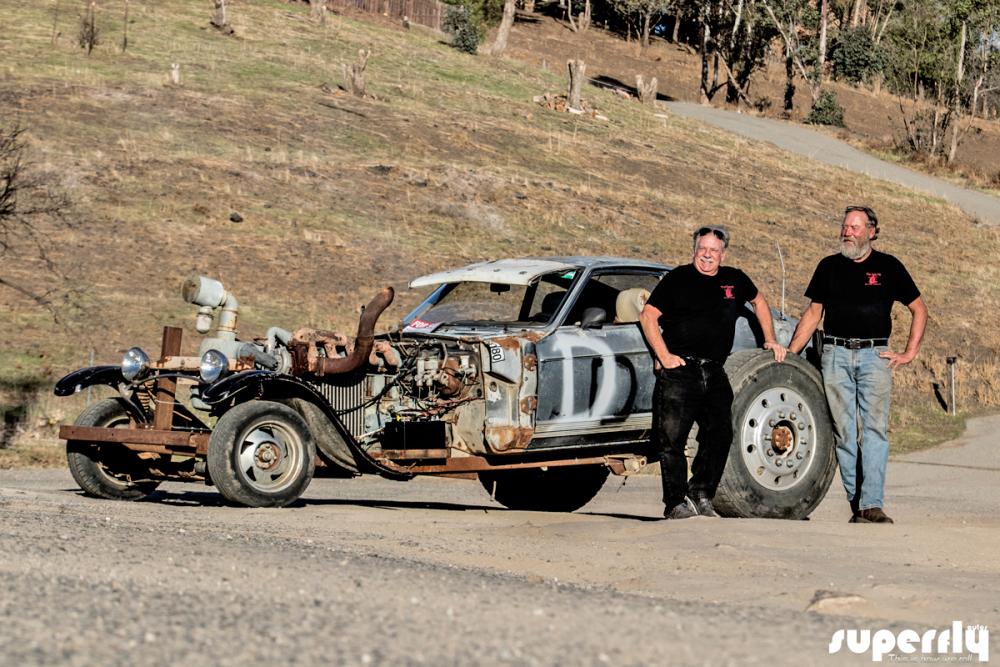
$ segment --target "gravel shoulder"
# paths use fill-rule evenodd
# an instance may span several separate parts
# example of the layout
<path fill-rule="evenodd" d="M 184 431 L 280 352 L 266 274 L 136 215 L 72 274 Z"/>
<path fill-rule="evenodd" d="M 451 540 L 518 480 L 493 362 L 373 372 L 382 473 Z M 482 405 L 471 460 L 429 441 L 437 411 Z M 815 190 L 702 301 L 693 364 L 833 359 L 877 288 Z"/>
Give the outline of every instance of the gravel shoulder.
<path fill-rule="evenodd" d="M 251 665 L 278 664 L 870 664 L 870 656 L 826 653 L 832 633 L 839 628 L 945 628 L 954 620 L 1000 628 L 1000 564 L 995 557 L 1000 548 L 1000 454 L 992 444 L 1000 417 L 972 420 L 964 437 L 936 448 L 891 460 L 887 499 L 895 526 L 851 525 L 838 481 L 809 521 L 715 520 L 659 521 L 658 479 L 646 476 L 611 481 L 592 504 L 574 514 L 515 513 L 495 505 L 475 482 L 422 478 L 402 484 L 379 479 L 316 480 L 301 504 L 284 510 L 226 508 L 210 488 L 170 484 L 150 502 L 124 503 L 83 498 L 63 470 L 0 472 L 0 582 L 0 652 L 6 664 L 116 665 L 121 664 Z"/>
<path fill-rule="evenodd" d="M 856 149 L 844 142 L 799 124 L 742 114 L 688 102 L 669 102 L 665 105 L 676 114 L 701 121 L 745 137 L 774 144 L 778 147 L 828 165 L 839 167 L 904 186 L 949 201 L 984 224 L 993 225 L 1000 224 L 1000 198 L 984 193 L 960 187 L 945 180 L 917 172 L 882 160 Z"/>

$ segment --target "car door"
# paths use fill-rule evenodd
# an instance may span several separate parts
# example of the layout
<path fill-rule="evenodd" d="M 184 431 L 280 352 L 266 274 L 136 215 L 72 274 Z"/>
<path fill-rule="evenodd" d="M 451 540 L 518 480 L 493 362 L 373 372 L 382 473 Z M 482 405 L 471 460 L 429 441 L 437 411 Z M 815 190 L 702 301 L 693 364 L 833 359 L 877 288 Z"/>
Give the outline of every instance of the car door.
<path fill-rule="evenodd" d="M 640 305 L 628 299 L 651 291 L 662 275 L 661 270 L 620 270 L 596 272 L 575 292 L 575 301 L 567 307 L 563 325 L 537 343 L 538 359 L 538 401 L 533 448 L 573 446 L 590 442 L 599 443 L 632 441 L 645 439 L 651 426 L 652 391 L 654 380 L 651 357 L 638 321 Z M 605 322 L 596 326 L 585 326 L 584 314 L 595 308 L 605 311 Z"/>

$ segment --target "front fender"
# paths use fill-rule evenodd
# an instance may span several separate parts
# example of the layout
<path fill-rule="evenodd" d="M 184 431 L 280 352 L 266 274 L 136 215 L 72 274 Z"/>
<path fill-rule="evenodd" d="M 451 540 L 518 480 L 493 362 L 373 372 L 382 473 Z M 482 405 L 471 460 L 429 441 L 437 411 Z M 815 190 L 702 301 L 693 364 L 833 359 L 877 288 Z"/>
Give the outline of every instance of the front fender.
<path fill-rule="evenodd" d="M 126 380 L 122 377 L 120 365 L 103 365 L 85 368 L 72 372 L 57 381 L 53 390 L 56 396 L 69 396 L 79 392 L 88 387 L 96 385 L 105 385 L 116 388 Z"/>
<path fill-rule="evenodd" d="M 215 383 L 204 390 L 200 397 L 206 404 L 215 405 L 235 399 L 240 403 L 257 399 L 271 400 L 292 399 L 300 399 L 318 407 L 352 453 L 359 467 L 359 472 L 372 472 L 391 479 L 402 480 L 410 479 L 412 475 L 402 474 L 380 464 L 363 450 L 324 397 L 311 386 L 298 378 L 265 370 L 253 370 L 237 373 Z"/>

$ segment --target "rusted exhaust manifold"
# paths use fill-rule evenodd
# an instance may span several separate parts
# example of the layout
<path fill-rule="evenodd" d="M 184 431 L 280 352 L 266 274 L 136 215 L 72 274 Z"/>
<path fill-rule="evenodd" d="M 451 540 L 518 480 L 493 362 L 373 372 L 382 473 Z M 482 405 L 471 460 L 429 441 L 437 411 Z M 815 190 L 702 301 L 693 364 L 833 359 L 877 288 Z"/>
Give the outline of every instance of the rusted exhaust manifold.
<path fill-rule="evenodd" d="M 380 315 L 393 302 L 394 292 L 390 286 L 381 290 L 365 307 L 360 319 L 356 337 L 353 342 L 345 335 L 335 332 L 304 328 L 295 331 L 288 345 L 293 359 L 292 374 L 297 376 L 312 375 L 319 377 L 347 373 L 357 369 L 368 360 L 372 350 L 374 339 L 374 327 Z M 342 349 L 346 356 L 339 356 Z M 321 348 L 326 356 L 320 355 Z"/>

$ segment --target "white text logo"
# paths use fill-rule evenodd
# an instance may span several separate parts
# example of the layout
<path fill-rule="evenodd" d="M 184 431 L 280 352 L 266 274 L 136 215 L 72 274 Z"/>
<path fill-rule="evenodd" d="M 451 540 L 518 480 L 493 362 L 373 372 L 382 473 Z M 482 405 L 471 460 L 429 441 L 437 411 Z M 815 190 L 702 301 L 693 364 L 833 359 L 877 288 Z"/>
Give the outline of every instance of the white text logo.
<path fill-rule="evenodd" d="M 839 653 L 846 645 L 848 650 L 856 654 L 871 652 L 873 662 L 881 662 L 887 656 L 896 661 L 927 660 L 927 656 L 936 656 L 936 660 L 959 661 L 958 656 L 977 656 L 979 662 L 989 662 L 989 629 L 981 625 L 964 626 L 960 621 L 954 621 L 949 629 L 931 629 L 921 633 L 908 629 L 895 633 L 886 629 L 874 631 L 867 629 L 841 629 L 834 632 L 829 645 L 829 654 Z"/>

